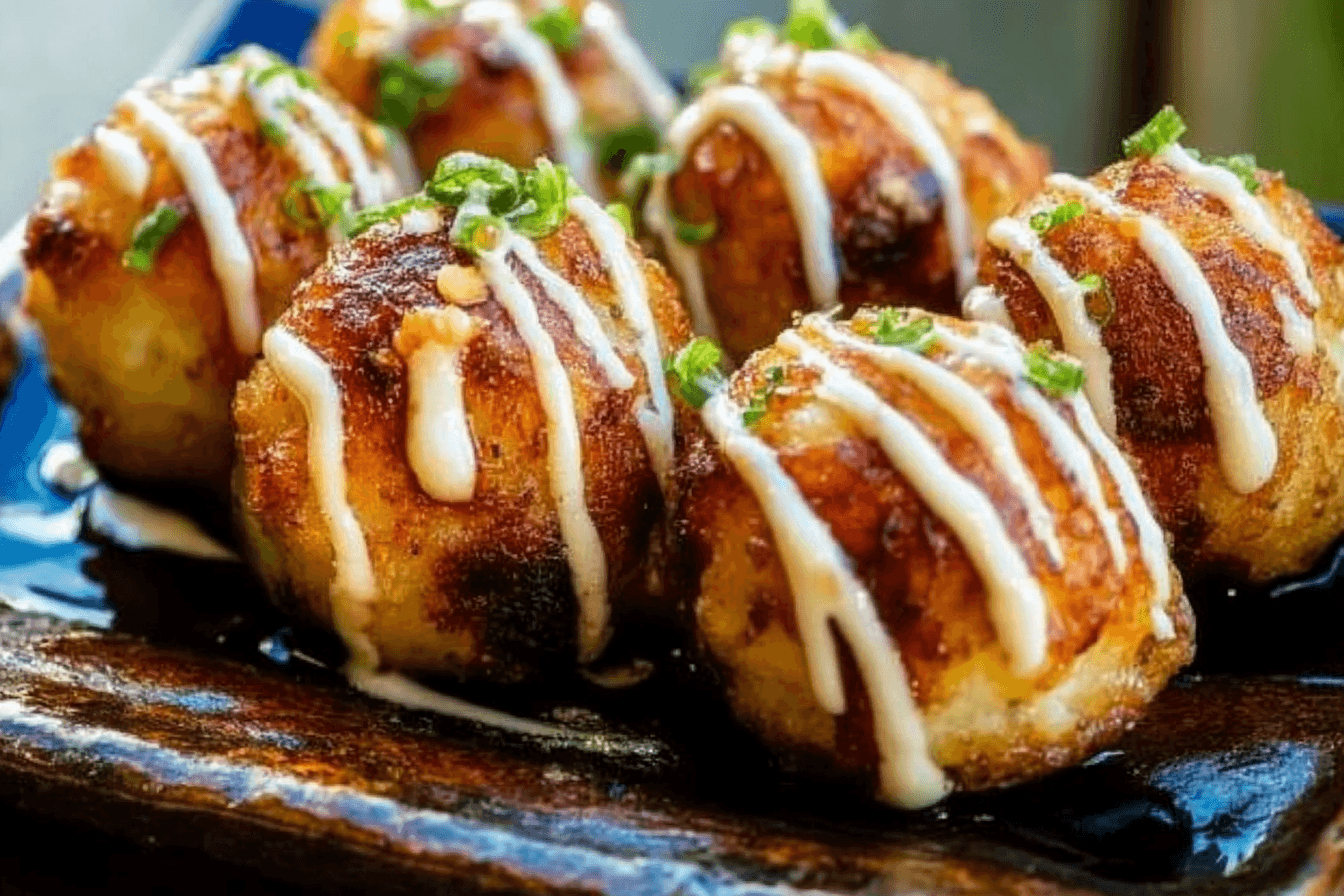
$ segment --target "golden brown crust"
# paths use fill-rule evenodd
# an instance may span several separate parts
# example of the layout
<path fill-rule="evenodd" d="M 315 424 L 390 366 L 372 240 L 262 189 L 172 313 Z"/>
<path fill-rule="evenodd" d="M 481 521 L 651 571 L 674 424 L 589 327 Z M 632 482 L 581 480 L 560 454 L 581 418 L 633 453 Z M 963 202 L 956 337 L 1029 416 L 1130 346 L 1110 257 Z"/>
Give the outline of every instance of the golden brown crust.
<path fill-rule="evenodd" d="M 868 357 L 831 345 L 826 353 L 919 426 L 957 470 L 983 489 L 998 509 L 1013 541 L 1023 549 L 1050 606 L 1049 661 L 1041 675 L 1024 681 L 1012 675 L 988 610 L 983 582 L 954 534 L 853 421 L 815 397 L 815 372 L 776 347 L 758 353 L 733 377 L 734 398 L 747 404 L 773 366 L 783 369 L 783 383 L 753 432 L 777 451 L 782 466 L 844 549 L 899 649 L 938 762 L 965 788 L 981 788 L 1029 778 L 1080 760 L 1123 732 L 1172 673 L 1191 658 L 1193 622 L 1173 570 L 1175 594 L 1170 609 L 1179 637 L 1159 642 L 1149 608 L 1153 586 L 1139 557 L 1133 520 L 1121 511 L 1129 564 L 1122 572 L 1112 564 L 1096 516 L 1072 488 L 1040 430 L 1009 396 L 1007 378 L 963 361 L 958 373 L 989 397 L 1011 428 L 1021 455 L 1056 518 L 1064 565 L 1055 570 L 1029 531 L 1023 503 L 977 445 L 941 407 L 909 382 L 875 366 Z M 840 717 L 829 716 L 814 698 L 794 613 L 794 599 L 758 500 L 703 429 L 694 429 L 681 463 L 674 540 L 685 559 L 676 588 L 691 611 L 700 645 L 723 676 L 734 711 L 791 761 L 820 770 L 873 778 L 877 760 L 868 699 L 847 648 L 843 646 L 847 711 Z M 1109 505 L 1121 506 L 1114 483 L 1102 472 Z M 861 311 L 860 328 L 873 319 Z"/>
<path fill-rule="evenodd" d="M 5 324 L 0 321 L 0 402 L 8 393 L 10 384 L 18 368 L 18 349 L 13 335 Z"/>
<path fill-rule="evenodd" d="M 206 236 L 179 174 L 158 139 L 128 111 L 120 107 L 103 124 L 137 139 L 150 166 L 149 185 L 142 199 L 127 194 L 109 173 L 91 139 L 82 140 L 55 158 L 51 182 L 29 219 L 24 260 L 28 275 L 25 307 L 44 331 L 54 385 L 81 416 L 81 436 L 87 455 L 103 469 L 132 480 L 197 485 L 226 496 L 233 448 L 229 406 L 233 384 L 247 372 L 252 360 L 238 351 L 228 324 L 223 293 L 213 269 Z M 150 96 L 201 141 L 234 205 L 255 266 L 256 297 L 263 325 L 275 320 L 288 303 L 291 287 L 321 261 L 329 243 L 324 231 L 298 224 L 282 211 L 282 199 L 301 173 L 289 152 L 265 139 L 249 103 L 156 87 Z M 136 222 L 164 201 L 184 216 L 181 226 L 163 243 L 151 271 L 143 274 L 122 265 Z"/>
<path fill-rule="evenodd" d="M 340 0 L 327 11 L 308 45 L 313 67 L 351 102 L 371 117 L 379 113 L 380 65 L 387 55 L 405 51 L 416 62 L 447 53 L 458 64 L 461 76 L 444 108 L 423 113 L 406 136 L 419 167 L 428 174 L 441 157 L 463 149 L 503 159 L 518 168 L 530 167 L 538 157 L 554 153 L 551 136 L 543 118 L 533 80 L 512 58 L 500 55 L 487 30 L 446 17 L 442 22 L 424 22 L 412 32 L 404 51 L 386 46 L 388 29 L 370 8 L 375 0 Z M 640 122 L 645 117 L 631 84 L 590 37 L 575 50 L 556 54 L 584 110 L 586 126 L 602 134 Z M 602 172 L 608 194 L 615 196 L 615 172 Z M 568 0 L 566 5 L 580 15 L 588 0 Z M 545 4 L 523 2 L 525 14 L 535 13 Z"/>
<path fill-rule="evenodd" d="M 958 297 L 937 182 L 911 140 L 894 130 L 865 98 L 790 76 L 767 79 L 762 85 L 783 112 L 811 140 L 833 207 L 835 242 L 842 261 L 841 301 L 851 311 L 865 304 L 889 305 L 910 304 L 945 313 L 956 311 Z M 710 304 L 729 354 L 739 358 L 771 341 L 796 312 L 812 309 L 795 218 L 780 177 L 755 141 L 733 123 L 720 123 L 695 142 L 671 182 L 673 208 L 682 221 L 718 221 L 717 233 L 699 252 Z M 978 246 L 989 223 L 1038 188 L 1050 165 L 1045 150 L 1022 140 L 982 93 L 963 87 L 936 65 L 902 54 L 883 51 L 872 60 L 914 94 L 933 119 L 961 168 L 974 238 Z"/>
<path fill-rule="evenodd" d="M 295 292 L 295 304 L 279 322 L 330 363 L 342 395 L 349 501 L 366 537 L 380 594 L 370 633 L 388 667 L 512 681 L 575 664 L 577 621 L 571 578 L 550 484 L 545 415 L 534 378 L 531 357 L 504 308 L 494 298 L 461 307 L 476 322 L 461 363 L 465 401 L 479 466 L 471 501 L 448 505 L 425 495 L 407 460 L 407 366 L 393 343 L 406 315 L 416 309 L 446 307 L 435 283 L 444 265 L 473 265 L 472 257 L 451 245 L 446 231 L 412 236 L 383 225 L 342 248 Z M 626 392 L 611 387 L 564 315 L 529 274 L 523 277 L 571 380 L 580 426 L 587 504 L 607 554 L 610 590 L 614 597 L 641 573 L 649 533 L 663 503 L 633 411 L 646 389 L 633 332 L 610 315 L 617 301 L 597 251 L 579 222 L 571 218 L 559 232 L 537 244 L 549 265 L 577 287 L 592 304 L 639 385 Z M 292 609 L 329 623 L 330 539 L 307 469 L 306 417 L 300 404 L 263 360 L 239 388 L 235 406 L 238 435 L 237 501 L 253 558 L 273 594 Z M 664 351 L 682 344 L 690 335 L 672 283 L 655 263 L 643 262 Z"/>
<path fill-rule="evenodd" d="M 1253 495 L 1239 496 L 1227 486 L 1219 466 L 1205 392 L 1205 367 L 1193 323 L 1140 245 L 1135 227 L 1090 213 L 1046 232 L 1043 244 L 1071 275 L 1101 274 L 1110 294 L 1115 316 L 1102 328 L 1102 341 L 1110 355 L 1119 439 L 1132 457 L 1163 523 L 1174 536 L 1176 561 L 1188 572 L 1229 564 L 1256 581 L 1305 570 L 1344 527 L 1344 476 L 1339 473 L 1344 432 L 1338 372 L 1327 348 L 1339 330 L 1344 302 L 1344 248 L 1310 210 L 1310 205 L 1278 175 L 1261 174 L 1261 196 L 1282 232 L 1301 246 L 1323 303 L 1315 315 L 1318 348 L 1308 357 L 1291 349 L 1274 295 L 1292 296 L 1299 311 L 1312 317 L 1304 297 L 1298 296 L 1285 262 L 1236 224 L 1222 201 L 1195 188 L 1172 168 L 1150 157 L 1114 164 L 1093 178 L 1098 185 L 1115 191 L 1119 202 L 1159 218 L 1191 253 L 1218 298 L 1231 342 L 1248 358 L 1265 414 L 1278 437 L 1280 456 L 1274 479 Z M 990 249 L 982 258 L 981 279 L 1002 294 L 1016 329 L 1029 341 L 1046 338 L 1060 345 L 1060 333 L 1038 288 L 1005 252 Z M 1015 214 L 1020 219 L 1073 198 L 1049 187 Z"/>

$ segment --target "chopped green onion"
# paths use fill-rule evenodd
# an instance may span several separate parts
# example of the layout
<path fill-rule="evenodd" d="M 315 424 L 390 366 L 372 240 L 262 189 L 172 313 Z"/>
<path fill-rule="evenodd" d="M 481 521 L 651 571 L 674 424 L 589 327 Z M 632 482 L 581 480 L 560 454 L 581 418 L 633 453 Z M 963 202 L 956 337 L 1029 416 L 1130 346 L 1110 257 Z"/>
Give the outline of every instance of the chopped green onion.
<path fill-rule="evenodd" d="M 1207 164 L 1213 165 L 1224 168 L 1238 177 L 1249 192 L 1255 194 L 1262 188 L 1257 175 L 1257 162 L 1255 156 L 1250 154 L 1236 154 L 1226 157 L 1211 157 L 1206 160 Z"/>
<path fill-rule="evenodd" d="M 327 187 L 316 183 L 310 179 L 306 178 L 292 182 L 282 199 L 282 208 L 291 219 L 303 226 L 313 228 L 325 228 L 342 218 L 353 192 L 351 184 L 342 183 Z"/>
<path fill-rule="evenodd" d="M 661 144 L 661 136 L 657 130 L 647 122 L 639 122 L 623 128 L 600 135 L 596 141 L 597 156 L 602 166 L 609 171 L 622 172 L 639 156 L 654 153 L 658 150 Z"/>
<path fill-rule="evenodd" d="M 1048 211 L 1043 211 L 1032 215 L 1030 219 L 1030 226 L 1039 234 L 1043 234 L 1084 214 L 1086 210 L 1082 203 L 1075 200 L 1067 202 Z"/>
<path fill-rule="evenodd" d="M 404 5 L 408 11 L 428 16 L 436 16 L 441 14 L 445 10 L 428 0 L 403 0 Z"/>
<path fill-rule="evenodd" d="M 1115 313 L 1115 304 L 1105 279 L 1100 274 L 1088 273 L 1076 281 L 1084 293 L 1084 307 L 1090 318 L 1100 327 L 1105 327 L 1113 320 Z"/>
<path fill-rule="evenodd" d="M 356 31 L 352 30 L 341 33 L 338 37 L 338 44 L 348 50 L 353 50 L 357 47 L 358 35 Z"/>
<path fill-rule="evenodd" d="M 545 39 L 558 51 L 566 53 L 575 51 L 581 45 L 583 34 L 582 25 L 573 11 L 566 6 L 554 6 L 533 17 L 529 23 L 530 28 Z"/>
<path fill-rule="evenodd" d="M 628 236 L 634 237 L 634 227 L 632 211 L 629 206 L 622 202 L 614 202 L 607 205 L 605 209 L 608 214 L 620 223 Z"/>
<path fill-rule="evenodd" d="M 1025 357 L 1025 372 L 1027 380 L 1042 390 L 1055 397 L 1074 394 L 1082 387 L 1085 381 L 1085 375 L 1082 367 L 1074 361 L 1055 355 L 1048 344 L 1039 344 L 1032 347 Z"/>
<path fill-rule="evenodd" d="M 524 188 L 525 202 L 507 217 L 510 224 L 519 234 L 529 238 L 542 238 L 555 232 L 568 216 L 568 202 L 570 197 L 581 192 L 565 166 L 557 166 L 544 158 L 539 158 L 535 167 L 524 175 Z"/>
<path fill-rule="evenodd" d="M 1166 105 L 1156 113 L 1148 123 L 1124 140 L 1122 146 L 1126 158 L 1132 158 L 1143 155 L 1155 155 L 1167 147 L 1177 142 L 1187 129 L 1185 122 L 1172 105 Z"/>
<path fill-rule="evenodd" d="M 778 33 L 777 27 L 771 22 L 763 17 L 755 16 L 736 21 L 728 25 L 723 36 L 724 42 L 735 37 L 756 38 L 763 37 L 776 37 Z"/>
<path fill-rule="evenodd" d="M 716 62 L 700 62 L 691 68 L 687 81 L 688 94 L 693 96 L 703 92 L 710 83 L 720 78 L 724 72 L 723 66 Z"/>
<path fill-rule="evenodd" d="M 288 139 L 288 135 L 282 126 L 274 120 L 267 119 L 260 122 L 259 127 L 266 140 L 276 146 L 283 147 L 287 145 Z"/>
<path fill-rule="evenodd" d="M 425 188 L 426 194 L 445 205 L 460 206 L 467 202 L 476 190 L 484 190 L 487 205 L 495 214 L 501 214 L 522 204 L 523 177 L 514 167 L 500 160 L 469 152 L 458 152 L 441 159 Z"/>
<path fill-rule="evenodd" d="M 879 52 L 885 49 L 884 45 L 867 24 L 859 24 L 849 29 L 840 40 L 840 46 L 844 49 L 858 53 L 872 53 Z"/>
<path fill-rule="evenodd" d="M 674 355 L 665 361 L 665 371 L 674 379 L 677 390 L 683 400 L 694 408 L 702 408 L 710 397 L 724 386 L 725 378 L 719 368 L 723 356 L 722 349 L 712 340 L 701 337 L 694 340 Z"/>
<path fill-rule="evenodd" d="M 124 266 L 143 273 L 151 271 L 157 254 L 165 240 L 177 230 L 184 218 L 182 213 L 165 201 L 160 201 L 153 210 L 139 221 L 133 230 L 130 248 L 124 253 L 122 261 Z"/>
<path fill-rule="evenodd" d="M 633 204 L 637 206 L 640 196 L 653 178 L 660 175 L 671 174 L 679 169 L 681 161 L 670 153 L 637 154 L 627 165 L 620 181 L 621 194 Z"/>
<path fill-rule="evenodd" d="M 262 86 L 277 77 L 287 75 L 292 77 L 298 87 L 307 90 L 317 90 L 318 84 L 313 75 L 301 69 L 282 61 L 277 61 L 272 64 L 260 69 L 250 70 L 247 76 L 250 82 L 257 86 Z"/>
<path fill-rule="evenodd" d="M 404 131 L 412 128 L 424 110 L 432 111 L 443 107 L 449 100 L 461 76 L 460 67 L 452 58 L 438 55 L 419 65 L 404 57 L 391 58 L 381 64 L 377 118 Z"/>
<path fill-rule="evenodd" d="M 680 242 L 690 245 L 699 245 L 709 242 L 718 234 L 718 222 L 714 219 L 701 223 L 683 221 L 673 216 L 675 233 Z"/>
<path fill-rule="evenodd" d="M 749 427 L 753 426 L 764 417 L 768 409 L 768 401 L 783 383 L 784 379 L 784 371 L 782 367 L 773 366 L 766 372 L 766 381 L 754 394 L 751 403 L 744 411 L 742 416 L 744 424 Z"/>
<path fill-rule="evenodd" d="M 827 0 L 791 0 L 790 13 L 783 30 L 784 40 L 809 50 L 826 50 L 835 46 L 836 41 L 832 26 L 835 14 Z"/>
<path fill-rule="evenodd" d="M 878 324 L 872 331 L 872 337 L 879 345 L 907 348 L 922 354 L 932 347 L 936 340 L 933 320 L 929 317 L 920 317 L 910 320 L 905 312 L 889 308 L 880 310 Z"/>
<path fill-rule="evenodd" d="M 414 195 L 384 204 L 363 209 L 350 216 L 346 223 L 346 234 L 351 237 L 358 236 L 375 225 L 398 220 L 410 211 L 437 208 L 439 204 L 425 195 Z"/>

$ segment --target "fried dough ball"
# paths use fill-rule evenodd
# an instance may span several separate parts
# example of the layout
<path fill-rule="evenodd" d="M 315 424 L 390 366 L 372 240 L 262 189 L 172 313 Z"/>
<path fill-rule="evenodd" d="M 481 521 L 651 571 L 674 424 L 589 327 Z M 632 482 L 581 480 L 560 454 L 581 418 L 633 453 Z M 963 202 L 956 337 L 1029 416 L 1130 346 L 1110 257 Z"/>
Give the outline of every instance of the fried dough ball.
<path fill-rule="evenodd" d="M 811 314 L 748 362 L 703 408 L 704 430 L 692 432 L 679 466 L 673 538 L 682 558 L 680 582 L 702 651 L 718 670 L 734 713 L 787 761 L 806 770 L 867 781 L 884 801 L 911 808 L 933 803 L 952 785 L 973 790 L 1021 781 L 1082 760 L 1119 736 L 1192 652 L 1192 618 L 1161 534 L 1124 460 L 1100 432 L 1076 389 L 1078 372 L 1071 360 L 1025 349 L 1000 327 L 884 311 L 861 310 L 850 324 Z"/>
<path fill-rule="evenodd" d="M 194 70 L 167 83 L 141 83 L 124 96 L 108 119 L 55 159 L 51 181 L 29 220 L 24 260 L 28 275 L 25 307 L 44 332 L 54 385 L 79 414 L 86 455 L 115 477 L 175 486 L 196 486 L 227 496 L 233 445 L 229 408 L 234 383 L 249 370 L 264 328 L 286 308 L 293 285 L 318 265 L 339 229 L 335 221 L 347 205 L 379 204 L 412 190 L 389 164 L 391 148 L 385 135 L 306 76 L 254 47 L 225 63 Z"/>
<path fill-rule="evenodd" d="M 719 73 L 668 129 L 668 149 L 675 172 L 655 176 L 645 207 L 646 224 L 661 238 L 673 271 L 680 279 L 698 331 L 716 337 L 736 360 L 771 342 L 798 311 L 842 305 L 849 312 L 863 304 L 912 305 L 951 314 L 974 277 L 974 254 L 988 224 L 1037 189 L 1049 166 L 1045 150 L 1022 140 L 982 93 L 965 87 L 933 63 L 843 37 L 797 44 L 797 12 L 780 37 L 755 19 L 728 29 Z"/>
<path fill-rule="evenodd" d="M 380 215 L 387 219 L 339 250 L 296 290 L 294 304 L 267 335 L 265 357 L 239 387 L 234 407 L 238 434 L 237 502 L 250 559 L 280 605 L 337 629 L 361 667 L 517 681 L 596 657 L 619 614 L 622 588 L 640 578 L 651 527 L 662 517 L 659 472 L 667 476 L 672 454 L 672 410 L 660 358 L 690 336 L 672 281 L 627 238 L 620 224 L 584 195 L 550 206 L 560 214 L 531 241 L 527 222 L 511 220 L 497 205 L 480 219 L 429 202 L 395 204 Z M 517 192 L 517 175 L 478 158 L 464 157 L 454 182 L 504 170 L 500 196 Z"/>
<path fill-rule="evenodd" d="M 677 96 L 644 56 L 612 5 L 602 0 L 569 0 L 563 3 L 504 0 L 452 2 L 415 3 L 398 0 L 338 0 L 324 16 L 308 47 L 313 67 L 365 113 L 404 130 L 421 169 L 430 172 L 439 159 L 457 150 L 476 151 L 523 167 L 542 154 L 568 165 L 585 189 L 615 195 L 615 175 L 636 153 L 656 151 L 660 131 L 676 112 Z"/>
<path fill-rule="evenodd" d="M 1305 571 L 1344 530 L 1344 427 L 1338 335 L 1344 304 L 1344 248 L 1281 175 L 1258 170 L 1247 159 L 1202 163 L 1176 143 L 1111 166 L 1086 181 L 1057 175 L 1010 219 L 994 224 L 980 274 L 989 289 L 968 296 L 967 314 L 1007 322 L 1029 341 L 1047 339 L 1085 361 L 1086 390 L 1103 424 L 1130 455 L 1162 522 L 1174 537 L 1174 558 L 1188 577 L 1216 568 L 1257 581 Z"/>

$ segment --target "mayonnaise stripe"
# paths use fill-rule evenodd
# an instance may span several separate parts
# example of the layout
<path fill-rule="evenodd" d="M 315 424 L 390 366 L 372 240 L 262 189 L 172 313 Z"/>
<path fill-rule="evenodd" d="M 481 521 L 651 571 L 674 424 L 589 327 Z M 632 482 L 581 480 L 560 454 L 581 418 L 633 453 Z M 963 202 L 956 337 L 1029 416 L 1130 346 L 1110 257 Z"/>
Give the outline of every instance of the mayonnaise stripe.
<path fill-rule="evenodd" d="M 99 125 L 94 129 L 93 140 L 101 161 L 114 183 L 132 199 L 142 200 L 147 189 L 151 173 L 151 167 L 138 140 L 133 136 L 116 129 Z"/>
<path fill-rule="evenodd" d="M 1232 341 L 1225 326 L 1218 300 L 1199 266 L 1171 231 L 1157 218 L 1125 207 L 1090 182 L 1058 173 L 1047 179 L 1048 186 L 1080 197 L 1109 217 L 1134 219 L 1139 224 L 1139 242 L 1181 306 L 1191 315 L 1205 363 L 1205 390 L 1224 477 L 1233 490 L 1244 495 L 1257 491 L 1271 479 L 1278 461 L 1278 442 L 1259 402 L 1253 371 L 1249 360 Z"/>
<path fill-rule="evenodd" d="M 824 310 L 839 305 L 840 277 L 833 240 L 833 219 L 830 201 L 815 150 L 806 134 L 793 124 L 763 91 L 744 85 L 731 85 L 712 89 L 681 113 L 669 129 L 667 142 L 674 155 L 684 158 L 695 141 L 715 124 L 725 121 L 732 122 L 750 136 L 770 161 L 788 196 L 799 232 L 808 287 L 815 306 Z M 655 207 L 660 218 L 656 231 L 676 233 L 670 222 L 670 211 L 665 202 Z M 665 190 L 665 182 L 656 187 Z"/>
<path fill-rule="evenodd" d="M 974 248 L 960 165 L 928 113 L 912 93 L 882 69 L 849 52 L 831 50 L 803 54 L 798 70 L 802 78 L 837 87 L 867 100 L 894 130 L 912 143 L 932 172 L 942 193 L 944 221 L 953 258 L 958 294 L 964 293 L 973 284 L 975 276 Z"/>
<path fill-rule="evenodd" d="M 1104 429 L 1113 435 L 1116 431 L 1116 412 L 1112 387 L 1111 358 L 1103 343 L 1102 332 L 1088 313 L 1085 291 L 1058 261 L 1050 255 L 1033 229 L 1009 216 L 995 221 L 988 231 L 988 243 L 1005 252 L 1030 277 L 1049 307 L 1061 335 L 1064 350 L 1073 355 L 1082 363 L 1086 376 L 1084 387 Z"/>
<path fill-rule="evenodd" d="M 547 266 L 532 242 L 516 237 L 509 241 L 512 250 L 524 268 L 539 279 L 547 297 L 561 309 L 573 326 L 577 337 L 590 351 L 612 387 L 622 390 L 632 389 L 636 381 L 617 352 L 590 305 L 571 283 Z"/>
<path fill-rule="evenodd" d="M 951 787 L 930 754 L 926 732 L 897 646 L 890 639 L 869 594 L 850 570 L 847 558 L 824 522 L 814 513 L 792 479 L 784 473 L 773 450 L 743 427 L 742 410 L 723 392 L 711 398 L 703 410 L 704 425 L 760 503 L 793 594 L 795 613 L 816 698 L 827 713 L 842 714 L 846 706 L 843 681 L 831 624 L 847 642 L 863 680 L 874 716 L 874 737 L 881 759 L 881 797 L 897 805 L 912 809 L 930 805 L 941 799 Z"/>
<path fill-rule="evenodd" d="M 569 201 L 569 209 L 586 228 L 596 247 L 610 278 L 624 315 L 639 341 L 639 351 L 650 393 L 649 399 L 642 401 L 638 414 L 638 420 L 650 456 L 651 464 L 662 486 L 666 489 L 675 453 L 673 410 L 664 372 L 658 333 L 652 312 L 646 277 L 622 227 L 593 200 L 586 196 L 577 196 Z"/>
<path fill-rule="evenodd" d="M 288 331 L 276 325 L 264 334 L 264 357 L 286 387 L 302 404 L 308 421 L 308 454 L 309 477 L 322 513 L 328 525 L 333 554 L 330 609 L 332 625 L 351 650 L 350 668 L 377 669 L 378 652 L 366 630 L 372 622 L 378 591 L 363 530 L 349 503 L 344 452 L 345 440 L 341 395 L 329 365 L 313 350 Z"/>
<path fill-rule="evenodd" d="M 941 451 L 917 425 L 888 404 L 869 387 L 793 331 L 787 331 L 778 338 L 778 346 L 795 354 L 801 362 L 820 371 L 822 377 L 816 388 L 817 398 L 844 411 L 867 436 L 877 440 L 895 469 L 912 485 L 933 513 L 952 529 L 985 586 L 990 616 L 1015 673 L 1026 678 L 1046 663 L 1048 643 L 1048 607 L 1040 585 L 987 495 L 980 488 L 957 472 L 943 456 Z"/>
<path fill-rule="evenodd" d="M 521 246 L 525 255 L 531 244 L 509 232 L 496 249 L 479 254 L 479 266 L 496 299 L 508 314 L 530 354 L 539 397 L 547 418 L 550 484 L 569 561 L 579 613 L 580 661 L 589 662 L 599 654 L 607 639 L 610 610 L 607 601 L 607 567 L 603 544 L 587 508 L 579 426 L 570 382 L 551 336 L 542 326 L 534 299 L 510 266 L 509 259 Z"/>
<path fill-rule="evenodd" d="M 1046 503 L 1036 480 L 1027 469 L 1018 450 L 1012 428 L 985 394 L 939 363 L 906 349 L 882 346 L 853 337 L 824 318 L 814 316 L 804 319 L 801 331 L 865 356 L 885 371 L 907 380 L 947 412 L 988 457 L 996 471 L 1005 479 L 1012 492 L 1023 504 L 1032 534 L 1044 546 L 1054 568 L 1062 567 L 1063 557 L 1053 513 Z"/>
<path fill-rule="evenodd" d="M 260 347 L 262 323 L 256 296 L 254 261 L 231 196 L 220 181 L 216 168 L 201 142 L 164 109 L 136 88 L 123 96 L 123 101 L 161 144 L 181 177 L 207 240 L 212 266 L 224 297 L 229 326 L 237 351 L 248 356 L 255 355 Z"/>

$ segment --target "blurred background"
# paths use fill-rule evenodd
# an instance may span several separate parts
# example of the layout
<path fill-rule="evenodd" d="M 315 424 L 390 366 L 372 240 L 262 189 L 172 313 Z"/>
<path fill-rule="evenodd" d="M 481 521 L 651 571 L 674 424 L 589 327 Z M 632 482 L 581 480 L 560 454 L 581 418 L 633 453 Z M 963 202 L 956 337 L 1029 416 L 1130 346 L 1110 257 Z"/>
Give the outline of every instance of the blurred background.
<path fill-rule="evenodd" d="M 1192 125 L 1186 143 L 1222 154 L 1252 150 L 1266 167 L 1286 169 L 1291 182 L 1317 199 L 1344 200 L 1344 0 L 832 0 L 849 22 L 867 22 L 893 47 L 947 62 L 961 81 L 985 90 L 1024 133 L 1052 147 L 1057 168 L 1085 174 L 1117 156 L 1119 140 L 1170 99 Z M 194 15 L 204 15 L 223 1 L 165 0 L 0 0 L 0 223 L 17 218 L 35 197 L 50 154 L 100 120 L 121 92 L 145 71 Z M 712 55 L 725 23 L 752 13 L 782 19 L 787 0 L 624 0 L 632 26 L 656 62 L 669 71 L 682 71 Z"/>

